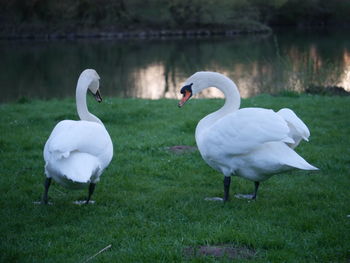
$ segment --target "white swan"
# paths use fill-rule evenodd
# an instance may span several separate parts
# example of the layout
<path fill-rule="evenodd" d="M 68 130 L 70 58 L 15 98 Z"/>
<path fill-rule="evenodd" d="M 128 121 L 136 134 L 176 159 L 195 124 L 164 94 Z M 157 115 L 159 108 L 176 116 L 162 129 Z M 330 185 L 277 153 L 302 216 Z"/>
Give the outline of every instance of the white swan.
<path fill-rule="evenodd" d="M 319 169 L 309 164 L 293 150 L 302 139 L 307 140 L 310 134 L 306 125 L 289 109 L 282 109 L 276 113 L 272 110 L 260 108 L 246 108 L 240 109 L 240 95 L 235 83 L 224 75 L 214 72 L 197 72 L 186 80 L 185 84 L 181 91 L 183 97 L 177 106 L 181 107 L 195 94 L 209 87 L 216 87 L 224 93 L 226 99 L 223 107 L 201 119 L 196 128 L 195 137 L 197 145 L 202 157 L 207 164 L 224 175 L 224 196 L 223 201 L 227 201 L 229 197 L 229 189 L 232 175 L 243 177 L 255 183 L 255 192 L 251 195 L 238 195 L 240 197 L 256 199 L 259 183 L 278 173 L 284 172 L 294 168 L 306 170 L 317 170 Z"/>
<path fill-rule="evenodd" d="M 83 188 L 89 185 L 89 194 L 86 203 L 89 203 L 92 194 L 101 174 L 109 164 L 113 156 L 113 145 L 110 137 L 108 133 L 100 119 L 90 113 L 87 108 L 86 97 L 87 89 L 92 92 L 98 102 L 102 101 L 99 91 L 99 76 L 95 70 L 91 69 L 86 69 L 81 74 L 77 82 L 76 97 L 77 112 L 81 120 L 76 121 L 72 120 L 63 120 L 56 125 L 46 143 L 44 148 L 45 172 L 46 176 L 45 185 L 45 190 L 42 202 L 48 204 L 48 192 L 52 178 L 63 186 L 68 188 L 75 189 Z"/>

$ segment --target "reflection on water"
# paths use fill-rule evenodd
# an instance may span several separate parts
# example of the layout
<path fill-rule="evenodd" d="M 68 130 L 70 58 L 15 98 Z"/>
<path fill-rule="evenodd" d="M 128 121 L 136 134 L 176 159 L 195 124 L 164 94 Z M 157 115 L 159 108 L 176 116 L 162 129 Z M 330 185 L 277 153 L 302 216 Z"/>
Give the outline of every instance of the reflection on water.
<path fill-rule="evenodd" d="M 341 76 L 337 85 L 343 87 L 348 91 L 350 92 L 350 50 L 346 50 L 346 48 L 343 53 L 343 57 L 344 65 L 343 73 Z"/>
<path fill-rule="evenodd" d="M 133 97 L 154 99 L 158 99 L 163 97 L 168 98 L 173 98 L 175 94 L 170 94 L 166 87 L 166 82 L 164 76 L 164 68 L 163 64 L 157 63 L 159 64 L 152 64 L 144 68 L 137 68 L 133 74 L 134 80 Z"/>
<path fill-rule="evenodd" d="M 0 101 L 12 101 L 21 97 L 48 98 L 73 96 L 78 75 L 84 68 L 95 68 L 101 77 L 102 92 L 105 96 L 132 97 L 155 99 L 164 98 L 178 98 L 181 86 L 188 76 L 197 71 L 203 70 L 218 71 L 233 79 L 239 87 L 242 97 L 250 97 L 260 93 L 276 93 L 282 90 L 302 91 L 310 85 L 329 86 L 341 86 L 350 91 L 350 38 L 347 34 L 335 33 L 329 34 L 323 33 L 318 34 L 300 33 L 278 34 L 267 36 L 255 36 L 224 39 L 183 39 L 155 40 L 118 40 L 27 42 L 0 42 L 0 47 L 3 52 L 0 68 L 0 79 L 2 95 Z M 213 88 L 202 93 L 200 97 L 223 97 L 222 93 Z"/>

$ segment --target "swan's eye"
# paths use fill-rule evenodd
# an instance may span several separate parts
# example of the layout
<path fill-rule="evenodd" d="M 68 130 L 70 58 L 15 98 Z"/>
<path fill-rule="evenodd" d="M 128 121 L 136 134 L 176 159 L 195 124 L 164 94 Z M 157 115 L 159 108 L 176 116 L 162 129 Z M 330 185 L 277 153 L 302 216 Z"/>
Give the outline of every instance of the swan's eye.
<path fill-rule="evenodd" d="M 182 94 L 186 94 L 186 91 L 190 92 L 192 95 L 192 87 L 193 83 L 190 84 L 185 86 L 181 89 L 180 93 Z"/>

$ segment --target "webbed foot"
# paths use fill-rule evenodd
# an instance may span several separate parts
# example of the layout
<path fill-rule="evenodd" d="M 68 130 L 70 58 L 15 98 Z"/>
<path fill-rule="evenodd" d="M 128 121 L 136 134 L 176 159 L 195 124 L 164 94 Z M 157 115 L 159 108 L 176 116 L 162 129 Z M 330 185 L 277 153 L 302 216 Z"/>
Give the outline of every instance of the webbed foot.
<path fill-rule="evenodd" d="M 243 199 L 256 200 L 256 195 L 254 194 L 235 194 L 234 196 L 239 199 Z"/>
<path fill-rule="evenodd" d="M 215 201 L 218 202 L 216 201 L 223 202 L 224 200 L 225 199 L 218 197 L 207 197 L 203 200 L 208 201 Z"/>

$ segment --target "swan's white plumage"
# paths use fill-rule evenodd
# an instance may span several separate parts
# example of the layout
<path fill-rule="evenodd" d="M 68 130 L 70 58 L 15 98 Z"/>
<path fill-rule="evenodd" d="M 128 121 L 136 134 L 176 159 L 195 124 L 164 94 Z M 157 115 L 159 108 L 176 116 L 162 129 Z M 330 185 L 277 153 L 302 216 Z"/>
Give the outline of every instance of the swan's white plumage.
<path fill-rule="evenodd" d="M 44 157 L 46 164 L 45 169 L 47 177 L 52 177 L 60 183 L 69 188 L 75 188 L 91 182 L 95 183 L 99 180 L 99 176 L 111 161 L 113 153 L 112 143 L 108 133 L 104 126 L 95 122 L 83 121 L 64 120 L 58 123 L 54 129 L 45 145 L 44 152 Z"/>
<path fill-rule="evenodd" d="M 264 143 L 275 141 L 280 141 L 294 143 L 294 140 L 288 136 L 289 129 L 287 123 L 278 115 L 271 110 L 256 108 L 245 108 L 226 115 L 219 119 L 210 127 L 203 127 L 201 130 L 200 123 L 197 127 L 196 138 L 199 148 L 204 150 L 204 146 L 222 146 L 221 149 L 226 154 L 235 155 L 246 154 L 261 146 Z"/>
<path fill-rule="evenodd" d="M 294 149 L 294 148 L 298 146 L 298 145 L 302 139 L 306 141 L 308 141 L 310 134 L 309 130 L 302 120 L 299 118 L 297 116 L 292 110 L 285 108 L 284 108 L 280 110 L 276 113 L 278 114 L 283 117 L 283 118 L 287 123 L 290 130 L 289 135 L 295 142 L 291 144 L 287 144 Z"/>
<path fill-rule="evenodd" d="M 86 92 L 88 88 L 96 92 L 98 88 L 98 74 L 93 70 L 84 70 L 78 81 L 77 90 L 77 106 L 79 115 L 81 119 L 77 121 L 71 120 L 64 120 L 58 123 L 53 130 L 46 143 L 44 149 L 45 171 L 46 176 L 53 179 L 64 186 L 70 188 L 78 188 L 85 187 L 87 184 L 99 182 L 99 178 L 103 171 L 109 164 L 113 155 L 113 145 L 110 136 L 101 121 L 96 117 L 88 112 L 86 105 Z"/>
<path fill-rule="evenodd" d="M 198 124 L 196 128 L 196 142 L 199 150 L 204 160 L 213 168 L 221 172 L 226 176 L 236 175 L 257 182 L 263 181 L 275 174 L 295 168 L 307 170 L 317 170 L 317 168 L 309 164 L 292 149 L 299 144 L 301 139 L 307 140 L 310 134 L 308 129 L 304 123 L 300 120 L 292 110 L 288 109 L 283 109 L 276 113 L 272 110 L 260 108 L 247 108 L 239 109 L 240 101 L 238 90 L 233 82 L 226 77 L 218 73 L 212 72 L 197 72 L 187 80 L 184 87 L 191 90 L 193 95 L 208 87 L 216 87 L 223 91 L 226 98 L 225 105 L 220 109 L 204 117 Z M 183 105 L 185 101 L 180 101 L 179 106 Z"/>
<path fill-rule="evenodd" d="M 104 126 L 95 122 L 83 121 L 64 120 L 58 123 L 52 132 L 47 142 L 45 147 L 48 153 L 53 153 L 58 155 L 57 157 L 63 156 L 67 158 L 72 151 L 77 151 L 90 154 L 96 157 L 101 156 L 105 154 L 106 150 L 111 143 L 111 141 L 108 133 Z M 101 162 L 103 162 L 105 166 L 111 161 L 102 159 Z"/>
<path fill-rule="evenodd" d="M 285 171 L 292 168 L 307 169 L 313 169 L 314 167 L 310 165 L 302 158 L 285 144 L 290 144 L 294 145 L 295 141 L 289 136 L 290 130 L 287 122 L 280 116 L 271 110 L 259 108 L 245 108 L 226 115 L 219 119 L 210 127 L 202 128 L 199 122 L 196 133 L 196 142 L 203 159 L 211 166 L 222 173 L 227 176 L 234 175 L 241 176 L 254 181 L 261 181 L 265 180 L 274 174 Z"/>

